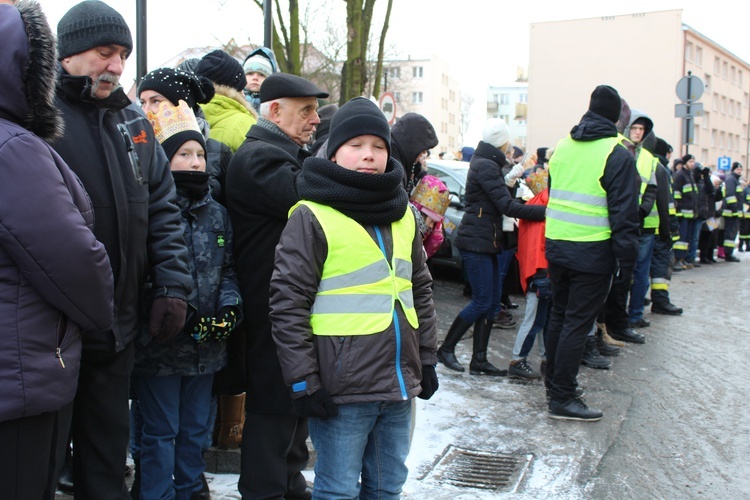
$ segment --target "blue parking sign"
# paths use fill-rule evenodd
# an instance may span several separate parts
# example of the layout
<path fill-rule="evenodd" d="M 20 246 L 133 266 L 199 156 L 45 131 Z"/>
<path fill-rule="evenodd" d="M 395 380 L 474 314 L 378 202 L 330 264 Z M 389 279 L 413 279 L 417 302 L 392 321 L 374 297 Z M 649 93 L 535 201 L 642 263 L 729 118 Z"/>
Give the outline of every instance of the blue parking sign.
<path fill-rule="evenodd" d="M 718 170 L 727 171 L 731 170 L 730 169 L 731 162 L 731 158 L 727 156 L 723 156 L 718 158 L 717 166 Z"/>

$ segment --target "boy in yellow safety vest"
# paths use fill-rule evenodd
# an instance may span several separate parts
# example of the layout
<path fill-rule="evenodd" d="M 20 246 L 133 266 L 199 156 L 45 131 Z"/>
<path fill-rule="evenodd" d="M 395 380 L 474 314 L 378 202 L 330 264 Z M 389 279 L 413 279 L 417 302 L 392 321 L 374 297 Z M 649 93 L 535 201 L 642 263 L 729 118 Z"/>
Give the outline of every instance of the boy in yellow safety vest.
<path fill-rule="evenodd" d="M 398 497 L 408 474 L 405 462 L 409 450 L 413 397 L 429 399 L 439 387 L 436 374 L 436 325 L 432 294 L 432 282 L 422 244 L 422 238 L 402 185 L 403 167 L 390 156 L 390 131 L 383 113 L 367 98 L 355 98 L 341 107 L 332 118 L 326 158 L 307 157 L 295 184 L 301 201 L 290 210 L 290 217 L 278 243 L 270 290 L 270 319 L 284 380 L 290 387 L 295 413 L 308 419 L 310 435 L 317 454 L 313 498 Z"/>

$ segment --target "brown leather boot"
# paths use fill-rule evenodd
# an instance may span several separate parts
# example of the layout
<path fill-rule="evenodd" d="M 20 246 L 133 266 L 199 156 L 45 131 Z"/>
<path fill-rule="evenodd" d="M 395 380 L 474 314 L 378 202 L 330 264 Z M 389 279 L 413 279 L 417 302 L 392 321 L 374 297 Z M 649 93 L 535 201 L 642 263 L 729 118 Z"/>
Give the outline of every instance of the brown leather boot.
<path fill-rule="evenodd" d="M 241 445 L 242 435 L 245 419 L 245 393 L 237 395 L 219 395 L 220 415 L 220 427 L 217 444 L 218 448 L 226 450 L 229 449 L 238 449 Z"/>

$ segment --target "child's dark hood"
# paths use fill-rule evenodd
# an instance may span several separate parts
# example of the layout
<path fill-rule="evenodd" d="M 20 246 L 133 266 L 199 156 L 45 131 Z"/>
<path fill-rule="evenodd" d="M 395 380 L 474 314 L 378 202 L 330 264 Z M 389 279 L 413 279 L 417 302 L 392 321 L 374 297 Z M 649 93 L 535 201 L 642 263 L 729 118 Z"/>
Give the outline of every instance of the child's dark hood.
<path fill-rule="evenodd" d="M 435 130 L 429 121 L 422 115 L 415 113 L 407 113 L 399 119 L 397 123 L 392 126 L 391 133 L 392 156 L 400 162 L 403 167 L 409 171 L 421 152 L 434 148 L 439 143 Z"/>
<path fill-rule="evenodd" d="M 54 97 L 57 78 L 57 62 L 54 36 L 38 2 L 22 1 L 15 6 L 0 3 L 0 32 L 4 33 L 0 51 L 0 89 L 0 116 L 21 125 L 46 141 L 51 142 L 63 134 L 63 123 L 60 113 L 54 106 Z"/>

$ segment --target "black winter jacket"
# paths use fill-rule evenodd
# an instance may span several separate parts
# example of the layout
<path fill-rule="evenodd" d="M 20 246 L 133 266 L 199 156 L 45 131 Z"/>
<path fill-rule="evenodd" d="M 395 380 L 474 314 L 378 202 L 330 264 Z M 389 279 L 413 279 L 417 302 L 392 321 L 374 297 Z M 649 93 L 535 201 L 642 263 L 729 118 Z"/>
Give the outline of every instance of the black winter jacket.
<path fill-rule="evenodd" d="M 188 256 L 180 220 L 180 213 L 175 201 L 175 189 L 167 158 L 154 135 L 152 127 L 138 107 L 130 101 L 120 87 L 105 99 L 90 98 L 91 78 L 84 76 L 71 76 L 60 67 L 55 104 L 62 112 L 66 127 L 64 136 L 52 145 L 82 181 L 93 203 L 96 220 L 94 233 L 107 250 L 115 279 L 115 323 L 111 335 L 84 337 L 84 349 L 120 351 L 135 338 L 137 331 L 139 295 L 149 274 L 157 290 L 155 297 L 168 296 L 185 300 L 190 293 L 192 280 L 188 267 Z"/>
<path fill-rule="evenodd" d="M 512 197 L 505 183 L 502 169 L 507 161 L 505 155 L 497 148 L 487 143 L 480 141 L 471 159 L 466 186 L 466 209 L 457 233 L 455 244 L 457 248 L 477 253 L 498 254 L 503 250 L 502 245 L 503 232 L 502 227 L 503 215 L 518 218 L 539 221 L 544 220 L 545 207 L 541 205 L 525 205 Z"/>
<path fill-rule="evenodd" d="M 235 153 L 228 167 L 226 189 L 227 206 L 234 231 L 235 259 L 244 309 L 244 330 L 246 335 L 247 397 L 250 411 L 261 414 L 292 414 L 291 396 L 283 379 L 269 318 L 269 286 L 274 267 L 275 249 L 288 218 L 288 211 L 299 199 L 295 186 L 295 180 L 301 170 L 302 161 L 311 154 L 302 148 L 272 124 L 265 128 L 261 123 L 271 123 L 261 118 L 248 132 L 245 141 Z"/>
<path fill-rule="evenodd" d="M 632 271 L 639 252 L 638 236 L 640 223 L 638 202 L 639 196 L 639 177 L 633 156 L 625 146 L 616 146 L 607 158 L 603 175 L 600 180 L 602 188 L 606 191 L 611 231 L 611 236 L 609 240 L 591 242 L 579 242 L 546 239 L 546 254 L 548 262 L 581 272 L 600 274 L 615 274 L 618 265 Z M 586 112 L 578 125 L 574 126 L 570 135 L 573 140 L 586 142 L 609 137 L 616 137 L 618 133 L 614 123 L 592 112 Z M 549 184 L 551 194 L 554 184 L 554 179 L 550 175 Z"/>

